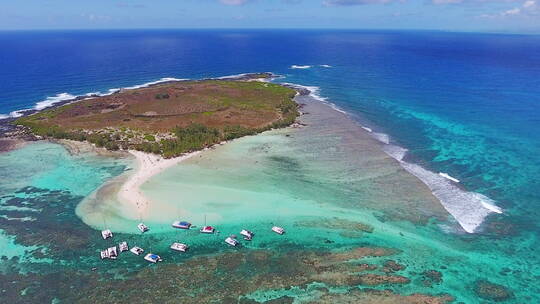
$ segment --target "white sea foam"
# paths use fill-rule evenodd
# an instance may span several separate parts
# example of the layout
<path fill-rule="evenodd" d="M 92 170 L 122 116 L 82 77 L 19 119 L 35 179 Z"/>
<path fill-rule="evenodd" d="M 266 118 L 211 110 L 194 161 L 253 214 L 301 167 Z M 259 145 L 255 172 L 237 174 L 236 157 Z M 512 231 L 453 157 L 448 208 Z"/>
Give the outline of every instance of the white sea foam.
<path fill-rule="evenodd" d="M 30 110 L 32 109 L 27 109 L 23 110 L 13 111 L 9 113 L 9 117 L 13 118 L 17 118 L 23 116 L 24 111 Z"/>
<path fill-rule="evenodd" d="M 367 131 L 371 131 L 372 136 L 379 141 L 383 143 L 383 151 L 393 158 L 397 160 L 404 169 L 421 180 L 427 186 L 442 205 L 456 220 L 467 233 L 474 233 L 482 223 L 486 217 L 493 213 L 501 213 L 504 211 L 495 205 L 495 202 L 488 197 L 479 193 L 467 191 L 460 188 L 448 178 L 425 169 L 419 165 L 407 162 L 403 160 L 407 153 L 407 149 L 390 143 L 390 137 L 386 134 L 373 132 L 370 128 L 362 127 Z M 293 84 L 287 84 L 309 90 L 311 97 L 327 104 L 334 105 L 325 98 L 319 95 L 320 88 Z M 346 113 L 341 110 L 340 112 Z"/>
<path fill-rule="evenodd" d="M 503 213 L 503 210 L 499 207 L 489 203 L 485 201 L 482 201 L 482 205 L 487 209 L 488 209 L 496 213 L 501 214 Z"/>
<path fill-rule="evenodd" d="M 183 79 L 167 77 L 166 78 L 162 78 L 156 81 L 149 82 L 139 85 L 128 87 L 123 88 L 128 90 L 132 89 L 138 89 L 147 87 L 158 84 L 167 82 L 178 81 L 183 81 L 188 79 Z"/>
<path fill-rule="evenodd" d="M 247 73 L 239 73 L 241 74 L 236 74 L 232 75 L 224 76 L 213 78 L 214 79 L 235 79 L 243 77 L 249 74 Z"/>
<path fill-rule="evenodd" d="M 461 181 L 459 180 L 458 179 L 453 177 L 446 173 L 440 172 L 439 171 L 439 175 L 445 178 L 454 182 L 458 183 Z"/>
<path fill-rule="evenodd" d="M 237 74 L 212 78 L 210 79 L 229 80 L 236 80 L 254 73 L 240 73 L 242 74 Z M 275 79 L 280 78 L 283 76 L 274 75 L 274 74 L 270 72 L 266 72 L 264 73 L 268 73 L 272 76 L 268 78 L 260 77 L 262 78 L 253 78 L 246 81 L 269 82 L 270 82 L 274 80 Z"/>
<path fill-rule="evenodd" d="M 60 102 L 69 100 L 74 99 L 77 97 L 68 93 L 60 93 L 55 96 L 49 97 L 48 97 L 44 100 L 36 103 L 36 104 L 33 109 L 40 110 L 41 110 Z"/>
<path fill-rule="evenodd" d="M 81 97 L 88 97 L 84 99 L 90 99 L 96 96 L 108 96 L 116 93 L 122 90 L 126 90 L 144 88 L 163 83 L 177 81 L 184 81 L 190 79 L 176 78 L 170 77 L 166 77 L 158 80 L 145 83 L 138 85 L 131 86 L 122 88 L 114 88 L 110 89 L 105 92 L 92 92 L 77 96 L 67 93 L 62 93 L 55 95 L 57 96 L 48 97 L 44 100 L 36 103 L 34 107 L 32 108 L 25 109 L 14 111 L 8 114 L 0 114 L 0 119 L 15 118 L 23 116 L 25 111 L 36 110 L 42 110 L 51 106 L 59 102 L 74 100 Z M 248 74 L 245 73 L 243 74 L 234 75 L 219 77 L 215 79 L 232 79 L 242 77 Z"/>
<path fill-rule="evenodd" d="M 402 161 L 408 151 L 408 150 L 402 147 L 395 145 L 388 144 L 383 146 L 383 151 L 393 158 L 399 161 Z"/>
<path fill-rule="evenodd" d="M 333 67 L 332 66 L 327 64 L 323 64 L 321 65 L 320 66 L 320 67 L 329 68 Z"/>
<path fill-rule="evenodd" d="M 418 165 L 401 161 L 401 164 L 407 171 L 416 176 L 425 183 L 439 200 L 447 211 L 456 219 L 464 230 L 469 233 L 474 233 L 488 215 L 493 212 L 502 213 L 502 210 L 494 205 L 494 201 L 488 197 L 479 193 L 464 191 L 445 178 L 439 175 L 425 169 Z"/>
<path fill-rule="evenodd" d="M 390 144 L 390 138 L 387 134 L 383 133 L 372 132 L 372 136 L 377 140 L 385 144 Z"/>
<path fill-rule="evenodd" d="M 322 96 L 319 94 L 320 90 L 320 88 L 316 86 L 306 86 L 290 83 L 284 83 L 282 84 L 288 85 L 294 87 L 305 89 L 309 91 L 310 91 L 310 96 L 314 99 L 328 105 L 335 110 L 339 112 L 344 114 L 348 114 L 346 111 L 340 108 L 336 105 L 333 103 L 329 102 L 327 98 Z"/>
<path fill-rule="evenodd" d="M 426 184 L 436 198 L 440 201 L 443 206 L 456 220 L 467 233 L 474 233 L 482 223 L 487 216 L 492 213 L 503 213 L 502 209 L 496 206 L 494 201 L 488 197 L 479 193 L 466 191 L 458 187 L 455 183 L 460 181 L 446 174 L 438 174 L 430 171 L 424 168 L 419 165 L 403 161 L 408 150 L 404 148 L 390 143 L 390 139 L 388 135 L 383 133 L 371 133 L 375 138 L 385 144 L 382 148 L 384 152 L 398 161 L 403 168 Z"/>
<path fill-rule="evenodd" d="M 13 111 L 8 114 L 0 114 L 0 119 L 11 118 L 17 118 L 23 116 L 25 111 L 38 110 L 42 110 L 51 106 L 57 103 L 73 99 L 78 97 L 67 93 L 60 93 L 55 96 L 49 97 L 42 101 L 37 102 L 33 108 L 19 110 Z"/>
<path fill-rule="evenodd" d="M 291 65 L 291 67 L 289 68 L 294 69 L 308 69 L 312 67 L 311 65 Z"/>
<path fill-rule="evenodd" d="M 374 132 L 373 131 L 372 129 L 368 127 L 362 126 L 361 128 L 370 133 Z"/>
<path fill-rule="evenodd" d="M 128 87 L 122 88 L 113 88 L 104 93 L 100 92 L 92 92 L 81 95 L 76 96 L 68 93 L 61 93 L 51 97 L 47 97 L 45 100 L 37 102 L 33 108 L 31 108 L 14 111 L 8 114 L 0 114 L 0 119 L 15 118 L 23 116 L 25 111 L 38 110 L 42 110 L 52 106 L 57 103 L 67 101 L 74 100 L 81 97 L 88 97 L 84 99 L 89 99 L 95 96 L 108 96 L 118 92 L 124 89 L 134 89 L 143 88 L 162 83 L 174 81 L 183 81 L 188 79 L 183 79 L 167 77 L 168 78 L 162 78 L 156 81 L 149 82 L 139 85 Z"/>

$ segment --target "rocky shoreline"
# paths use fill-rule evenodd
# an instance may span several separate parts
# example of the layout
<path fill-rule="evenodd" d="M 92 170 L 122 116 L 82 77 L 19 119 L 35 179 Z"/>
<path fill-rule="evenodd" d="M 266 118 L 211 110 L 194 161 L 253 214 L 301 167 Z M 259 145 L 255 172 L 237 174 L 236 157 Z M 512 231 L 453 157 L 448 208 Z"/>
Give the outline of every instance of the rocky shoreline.
<path fill-rule="evenodd" d="M 41 140 L 44 139 L 40 136 L 37 136 L 32 133 L 30 129 L 24 126 L 13 124 L 17 119 L 48 110 L 54 109 L 62 106 L 91 98 L 96 98 L 106 96 L 102 94 L 88 94 L 86 95 L 79 95 L 72 99 L 60 101 L 40 110 L 36 109 L 28 109 L 16 111 L 20 115 L 17 117 L 11 117 L 0 119 L 0 152 L 4 152 L 12 150 L 18 147 L 17 143 Z M 248 73 L 222 77 L 201 79 L 197 81 L 214 80 L 254 81 L 259 81 L 267 79 L 274 79 L 280 76 L 270 72 L 263 72 L 261 73 Z M 157 83 L 150 84 L 144 87 L 154 87 L 160 85 L 188 81 L 190 80 L 172 80 L 170 81 L 164 81 Z M 303 92 L 299 88 L 294 88 L 302 95 L 309 94 L 309 91 Z M 121 93 L 126 89 L 122 88 L 110 94 L 112 95 Z M 292 88 L 292 86 L 286 86 Z"/>

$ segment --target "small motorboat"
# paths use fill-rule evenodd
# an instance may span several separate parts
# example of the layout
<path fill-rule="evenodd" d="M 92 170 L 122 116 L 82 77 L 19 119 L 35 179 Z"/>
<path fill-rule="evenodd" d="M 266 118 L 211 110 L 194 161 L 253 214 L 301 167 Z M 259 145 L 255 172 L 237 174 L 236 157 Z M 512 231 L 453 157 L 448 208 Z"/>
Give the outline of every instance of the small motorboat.
<path fill-rule="evenodd" d="M 173 221 L 172 227 L 182 229 L 190 229 L 191 225 L 191 223 L 184 221 L 175 221 L 174 223 Z"/>
<path fill-rule="evenodd" d="M 123 241 L 125 242 L 121 242 L 118 247 L 119 247 L 119 251 L 121 252 L 128 251 L 129 249 L 127 242 Z"/>
<path fill-rule="evenodd" d="M 173 243 L 170 248 L 173 250 L 182 252 L 186 252 L 188 249 L 189 248 L 187 244 L 179 243 Z"/>
<path fill-rule="evenodd" d="M 108 255 L 109 258 L 112 259 L 116 259 L 118 256 L 118 254 L 116 246 L 112 246 L 114 247 L 111 247 L 107 249 Z"/>
<path fill-rule="evenodd" d="M 102 229 L 101 234 L 104 240 L 109 239 L 107 238 L 112 238 L 113 236 L 112 231 L 108 229 L 104 230 L 103 231 Z"/>
<path fill-rule="evenodd" d="M 215 232 L 215 228 L 211 226 L 205 226 L 199 231 L 202 233 L 213 234 Z"/>
<path fill-rule="evenodd" d="M 243 229 L 240 233 L 244 238 L 244 240 L 249 241 L 251 241 L 254 235 L 254 233 L 248 230 Z"/>
<path fill-rule="evenodd" d="M 100 254 L 102 260 L 108 258 L 109 258 L 108 250 L 102 250 Z"/>
<path fill-rule="evenodd" d="M 236 238 L 235 238 L 231 236 L 232 237 L 228 237 L 225 239 L 225 243 L 226 243 L 231 246 L 235 247 L 240 244 L 239 243 L 237 239 L 236 241 Z"/>
<path fill-rule="evenodd" d="M 135 246 L 130 249 L 130 250 L 133 254 L 137 255 L 141 255 L 144 251 L 142 248 Z"/>
<path fill-rule="evenodd" d="M 149 253 L 143 258 L 147 261 L 152 263 L 156 263 L 162 261 L 161 257 L 160 256 L 155 254 Z"/>
<path fill-rule="evenodd" d="M 140 222 L 137 226 L 139 230 L 143 233 L 148 231 L 149 230 L 148 226 L 144 225 L 146 224 L 141 223 Z"/>
<path fill-rule="evenodd" d="M 282 235 L 286 232 L 285 231 L 282 227 L 274 226 L 271 230 L 276 233 Z"/>

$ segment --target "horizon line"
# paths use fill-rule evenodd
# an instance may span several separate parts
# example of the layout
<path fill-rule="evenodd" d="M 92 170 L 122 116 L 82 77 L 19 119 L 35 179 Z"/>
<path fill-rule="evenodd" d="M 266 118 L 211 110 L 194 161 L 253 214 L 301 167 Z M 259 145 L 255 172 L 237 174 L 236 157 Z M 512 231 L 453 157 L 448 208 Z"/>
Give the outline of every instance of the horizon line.
<path fill-rule="evenodd" d="M 259 28 L 255 27 L 251 28 L 239 27 L 229 27 L 215 28 L 211 27 L 207 28 L 177 28 L 173 27 L 155 28 L 139 28 L 135 27 L 133 28 L 36 28 L 26 29 L 22 28 L 6 29 L 0 29 L 0 32 L 66 32 L 70 31 L 74 32 L 97 31 L 167 31 L 227 31 L 234 30 L 257 31 L 349 31 L 398 32 L 429 32 L 452 33 L 489 34 L 514 35 L 540 35 L 540 31 L 514 31 L 494 30 L 484 31 L 480 30 L 434 29 L 410 29 L 378 28 L 312 28 L 294 27 L 288 28 L 284 27 L 266 28 Z"/>

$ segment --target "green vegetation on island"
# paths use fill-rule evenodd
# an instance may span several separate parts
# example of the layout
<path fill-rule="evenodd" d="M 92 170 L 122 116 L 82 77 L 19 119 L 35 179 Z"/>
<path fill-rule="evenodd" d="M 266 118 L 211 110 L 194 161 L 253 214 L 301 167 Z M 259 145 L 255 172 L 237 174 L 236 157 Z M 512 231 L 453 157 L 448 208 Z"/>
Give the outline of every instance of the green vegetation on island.
<path fill-rule="evenodd" d="M 293 99 L 297 91 L 293 89 L 276 84 L 255 81 L 225 80 L 201 80 L 172 82 L 140 89 L 124 90 L 112 95 L 88 99 L 39 112 L 35 114 L 17 119 L 14 123 L 28 128 L 35 135 L 49 138 L 85 141 L 110 150 L 131 149 L 172 157 L 207 147 L 220 142 L 258 133 L 274 128 L 284 127 L 293 124 L 298 115 L 297 105 Z"/>

